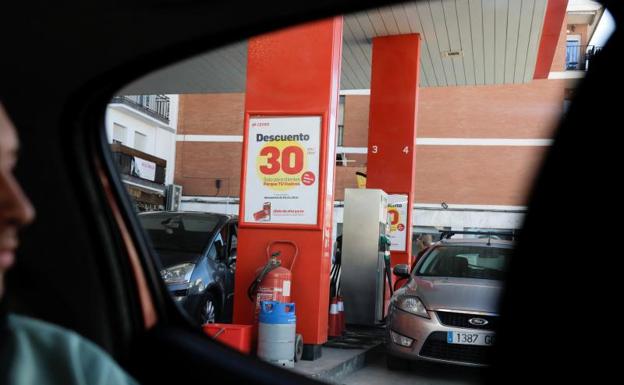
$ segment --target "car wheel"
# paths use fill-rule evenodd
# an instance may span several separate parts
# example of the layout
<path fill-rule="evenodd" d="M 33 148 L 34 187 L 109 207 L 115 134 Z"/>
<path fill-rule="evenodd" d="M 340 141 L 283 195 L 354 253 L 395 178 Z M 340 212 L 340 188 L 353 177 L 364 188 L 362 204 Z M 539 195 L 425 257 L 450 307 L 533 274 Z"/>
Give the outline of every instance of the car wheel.
<path fill-rule="evenodd" d="M 295 343 L 295 353 L 294 360 L 295 362 L 299 362 L 302 358 L 304 346 L 302 334 L 296 334 Z"/>
<path fill-rule="evenodd" d="M 410 363 L 408 360 L 394 356 L 388 354 L 386 357 L 386 361 L 387 367 L 390 370 L 405 370 L 409 369 L 409 365 Z"/>
<path fill-rule="evenodd" d="M 218 322 L 220 309 L 218 303 L 214 294 L 209 292 L 205 296 L 202 302 L 199 307 L 199 321 L 201 325 L 208 323 L 214 323 Z"/>

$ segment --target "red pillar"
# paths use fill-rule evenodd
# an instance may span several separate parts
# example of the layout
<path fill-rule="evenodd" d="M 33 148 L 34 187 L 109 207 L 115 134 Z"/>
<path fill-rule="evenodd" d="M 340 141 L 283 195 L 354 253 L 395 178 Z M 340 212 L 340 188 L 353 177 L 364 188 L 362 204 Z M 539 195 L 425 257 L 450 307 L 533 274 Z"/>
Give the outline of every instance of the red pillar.
<path fill-rule="evenodd" d="M 537 60 L 534 72 L 534 79 L 547 79 L 551 69 L 561 33 L 567 10 L 568 0 L 549 0 L 547 6 L 538 54 Z"/>
<path fill-rule="evenodd" d="M 367 177 L 367 188 L 380 188 L 390 195 L 395 194 L 408 196 L 403 208 L 407 218 L 400 220 L 393 232 L 393 251 L 391 251 L 391 266 L 402 263 L 409 264 L 413 261 L 411 256 L 413 191 L 415 172 L 416 131 L 420 52 L 420 37 L 417 33 L 373 38 L 371 87 L 368 142 Z M 403 235 L 405 242 L 397 242 L 396 235 Z"/>
<path fill-rule="evenodd" d="M 292 272 L 292 301 L 296 303 L 297 332 L 303 334 L 305 345 L 319 345 L 327 341 L 333 198 L 336 136 L 335 131 L 338 102 L 342 36 L 342 17 L 336 17 L 268 34 L 249 40 L 248 55 L 240 214 L 237 265 L 235 283 L 234 322 L 240 324 L 252 324 L 254 305 L 248 298 L 247 289 L 254 278 L 256 270 L 267 262 L 266 249 L 269 242 L 277 240 L 295 241 L 300 251 Z M 283 245 L 284 266 L 289 267 L 292 248 Z M 261 212 L 265 203 L 271 203 L 271 217 L 266 217 Z M 275 140 L 275 134 L 283 136 Z"/>

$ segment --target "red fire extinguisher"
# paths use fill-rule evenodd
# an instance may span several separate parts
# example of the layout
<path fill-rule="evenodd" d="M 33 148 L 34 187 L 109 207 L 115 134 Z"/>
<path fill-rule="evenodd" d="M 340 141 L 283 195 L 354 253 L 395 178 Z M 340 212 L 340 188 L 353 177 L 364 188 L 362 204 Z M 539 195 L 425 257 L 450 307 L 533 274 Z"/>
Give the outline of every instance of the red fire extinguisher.
<path fill-rule="evenodd" d="M 255 304 L 254 317 L 254 324 L 257 323 L 260 306 L 261 301 L 269 301 L 290 302 L 292 282 L 292 275 L 291 271 L 295 263 L 298 252 L 298 247 L 294 242 L 286 240 L 279 240 L 268 243 L 266 251 L 268 260 L 265 266 L 258 269 L 254 280 L 248 289 L 248 297 Z M 271 254 L 271 249 L 274 245 L 282 243 L 292 245 L 294 249 L 294 254 L 289 268 L 281 267 L 281 262 L 278 258 L 282 251 L 276 251 Z"/>

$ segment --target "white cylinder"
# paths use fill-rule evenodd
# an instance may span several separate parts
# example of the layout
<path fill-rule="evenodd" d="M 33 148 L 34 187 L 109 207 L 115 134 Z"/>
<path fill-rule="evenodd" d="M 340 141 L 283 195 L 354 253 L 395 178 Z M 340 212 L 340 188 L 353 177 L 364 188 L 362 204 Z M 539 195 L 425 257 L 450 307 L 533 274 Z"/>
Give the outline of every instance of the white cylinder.
<path fill-rule="evenodd" d="M 263 360 L 281 366 L 290 368 L 294 367 L 296 328 L 296 324 L 270 324 L 261 322 L 259 325 L 258 348 L 258 357 Z"/>

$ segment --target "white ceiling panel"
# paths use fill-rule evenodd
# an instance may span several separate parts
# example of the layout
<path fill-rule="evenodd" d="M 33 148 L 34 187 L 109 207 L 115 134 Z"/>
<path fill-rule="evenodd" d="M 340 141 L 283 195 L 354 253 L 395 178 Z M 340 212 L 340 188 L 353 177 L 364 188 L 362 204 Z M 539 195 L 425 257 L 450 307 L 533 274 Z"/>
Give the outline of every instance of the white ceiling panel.
<path fill-rule="evenodd" d="M 443 14 L 445 21 L 449 43 L 450 51 L 459 52 L 461 56 L 451 59 L 455 73 L 456 85 L 466 85 L 466 76 L 464 66 L 463 48 L 461 43 L 459 29 L 459 24 L 457 12 L 457 1 L 440 1 L 442 5 Z"/>
<path fill-rule="evenodd" d="M 542 0 L 535 0 L 532 20 L 531 35 L 530 35 L 526 58 L 527 62 L 526 62 L 524 82 L 529 82 L 533 79 L 533 75 L 536 67 L 537 55 L 539 48 L 546 10 L 547 2 Z"/>
<path fill-rule="evenodd" d="M 410 26 L 410 32 L 420 34 L 422 39 L 421 64 L 427 76 L 429 86 L 439 86 L 447 84 L 443 66 L 441 60 L 441 56 L 437 54 L 439 51 L 435 34 L 432 23 L 428 24 L 431 18 L 426 18 L 424 24 L 421 19 L 418 5 L 414 3 L 406 3 L 403 7 L 408 19 Z"/>
<path fill-rule="evenodd" d="M 518 34 L 519 36 L 517 44 L 517 64 L 515 68 L 514 79 L 513 83 L 520 83 L 524 81 L 524 75 L 526 70 L 527 56 L 531 33 L 531 29 L 533 18 L 533 12 L 535 4 L 535 0 L 522 0 L 520 21 Z"/>
<path fill-rule="evenodd" d="M 517 51 L 519 36 L 519 27 L 520 23 L 522 0 L 513 0 L 509 2 L 508 13 L 507 35 L 506 50 L 504 83 L 510 84 L 515 82 L 514 81 L 517 56 Z"/>
<path fill-rule="evenodd" d="M 469 0 L 470 27 L 471 35 L 471 45 L 474 69 L 475 74 L 474 76 L 475 84 L 485 84 L 485 69 L 483 29 L 483 6 L 481 0 Z"/>
<path fill-rule="evenodd" d="M 494 22 L 495 28 L 494 35 L 495 39 L 494 56 L 494 71 L 495 77 L 494 79 L 496 84 L 500 84 L 504 83 L 505 73 L 506 44 L 507 42 L 507 26 L 508 4 L 508 0 L 497 0 L 495 3 L 495 15 Z"/>
<path fill-rule="evenodd" d="M 482 35 L 484 50 L 483 49 L 484 56 L 485 84 L 487 85 L 494 84 L 495 80 L 495 35 L 496 37 L 495 20 L 496 16 L 495 11 L 496 0 L 482 0 L 483 26 L 483 35 Z"/>
<path fill-rule="evenodd" d="M 388 7 L 373 9 L 346 16 L 344 21 L 341 89 L 366 89 L 370 88 L 372 39 L 379 36 L 415 33 L 422 35 L 420 87 L 432 87 L 520 83 L 532 81 L 546 8 L 547 0 L 426 0 L 408 2 Z M 245 91 L 247 42 L 241 42 L 185 61 L 151 74 L 130 85 L 120 92 L 126 94 L 182 93 L 239 92 Z"/>
<path fill-rule="evenodd" d="M 380 9 L 379 12 L 383 23 L 387 31 L 388 35 L 397 35 L 402 33 L 398 25 L 398 22 L 394 13 L 392 7 L 385 7 L 387 8 Z"/>
<path fill-rule="evenodd" d="M 446 52 L 451 52 L 450 42 L 448 34 L 448 29 L 444 15 L 444 11 L 442 5 L 442 1 L 437 1 L 430 1 L 427 3 L 419 4 L 419 10 L 422 11 L 421 20 L 423 21 L 429 18 L 426 23 L 433 26 L 434 34 L 438 44 L 439 52 L 435 52 L 433 55 L 440 56 L 447 81 L 447 85 L 457 85 L 455 66 L 456 58 L 454 59 L 443 58 L 442 55 Z"/>
<path fill-rule="evenodd" d="M 459 26 L 460 36 L 460 43 L 462 50 L 462 56 L 465 73 L 465 77 L 466 85 L 476 85 L 476 76 L 474 64 L 474 50 L 472 46 L 472 39 L 470 6 L 469 1 L 461 1 L 456 2 L 457 12 L 457 18 Z"/>
<path fill-rule="evenodd" d="M 362 19 L 368 19 L 369 22 L 372 28 L 373 34 L 372 36 L 385 36 L 389 34 L 384 25 L 380 17 L 379 13 L 377 9 L 375 9 L 368 11 L 364 12 Z"/>

